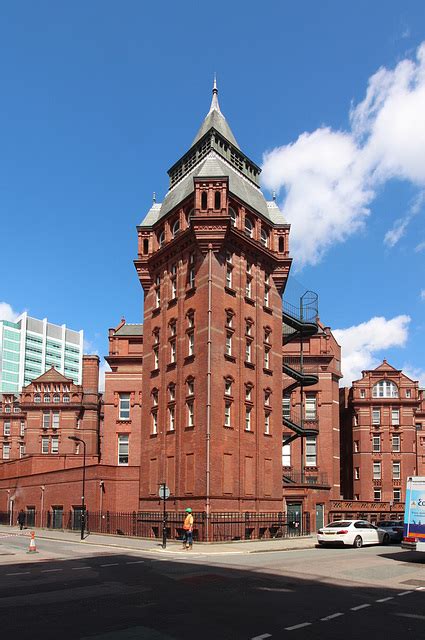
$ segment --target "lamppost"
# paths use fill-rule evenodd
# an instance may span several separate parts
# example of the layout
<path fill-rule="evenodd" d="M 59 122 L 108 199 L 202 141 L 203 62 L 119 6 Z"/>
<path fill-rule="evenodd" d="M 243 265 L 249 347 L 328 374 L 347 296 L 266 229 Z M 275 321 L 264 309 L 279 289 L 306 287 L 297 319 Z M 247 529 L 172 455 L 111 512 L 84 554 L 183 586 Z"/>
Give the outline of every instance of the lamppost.
<path fill-rule="evenodd" d="M 75 442 L 81 442 L 83 445 L 83 465 L 82 488 L 82 495 L 81 502 L 82 506 L 81 519 L 81 540 L 85 539 L 84 538 L 85 520 L 85 478 L 86 456 L 86 444 L 84 440 L 75 436 L 68 436 L 68 440 L 69 439 Z"/>

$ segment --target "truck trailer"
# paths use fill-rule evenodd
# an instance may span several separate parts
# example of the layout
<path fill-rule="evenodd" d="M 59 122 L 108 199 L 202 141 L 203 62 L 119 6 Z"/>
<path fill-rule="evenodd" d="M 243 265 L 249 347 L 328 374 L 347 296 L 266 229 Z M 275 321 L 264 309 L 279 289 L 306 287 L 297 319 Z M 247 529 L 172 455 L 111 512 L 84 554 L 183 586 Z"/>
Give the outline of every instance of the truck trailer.
<path fill-rule="evenodd" d="M 411 476 L 406 479 L 407 481 L 405 504 L 404 525 L 403 538 L 401 546 L 405 549 L 425 552 L 425 477 Z"/>

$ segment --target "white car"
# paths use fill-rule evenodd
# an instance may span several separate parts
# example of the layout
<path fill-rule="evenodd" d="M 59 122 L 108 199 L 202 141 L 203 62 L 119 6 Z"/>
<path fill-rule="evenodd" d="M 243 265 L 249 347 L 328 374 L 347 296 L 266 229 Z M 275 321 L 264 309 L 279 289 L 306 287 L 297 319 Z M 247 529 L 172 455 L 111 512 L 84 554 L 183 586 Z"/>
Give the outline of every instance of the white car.
<path fill-rule="evenodd" d="M 326 544 L 341 544 L 360 548 L 364 545 L 375 544 L 388 544 L 390 540 L 389 534 L 384 530 L 379 528 L 364 520 L 343 520 L 332 522 L 318 530 L 317 535 L 318 544 L 322 546 Z"/>

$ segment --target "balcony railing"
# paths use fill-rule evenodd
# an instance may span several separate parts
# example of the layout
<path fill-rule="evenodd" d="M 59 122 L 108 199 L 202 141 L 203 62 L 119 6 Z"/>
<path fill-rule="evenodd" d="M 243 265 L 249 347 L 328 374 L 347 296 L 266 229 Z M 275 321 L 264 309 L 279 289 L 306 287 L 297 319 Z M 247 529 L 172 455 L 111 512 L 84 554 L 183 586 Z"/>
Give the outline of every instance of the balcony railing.
<path fill-rule="evenodd" d="M 293 484 L 296 485 L 328 485 L 328 478 L 327 473 L 323 472 L 311 471 L 306 468 L 304 472 L 298 471 L 289 471 L 283 473 L 283 485 L 289 485 Z"/>

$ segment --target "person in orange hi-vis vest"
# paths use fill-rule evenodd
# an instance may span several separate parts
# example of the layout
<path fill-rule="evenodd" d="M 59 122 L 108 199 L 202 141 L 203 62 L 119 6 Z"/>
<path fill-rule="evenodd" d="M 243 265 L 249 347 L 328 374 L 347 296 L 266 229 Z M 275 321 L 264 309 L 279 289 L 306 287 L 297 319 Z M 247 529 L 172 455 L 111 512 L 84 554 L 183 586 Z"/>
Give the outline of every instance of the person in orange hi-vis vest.
<path fill-rule="evenodd" d="M 192 510 L 190 507 L 185 510 L 186 515 L 183 526 L 184 533 L 183 542 L 183 549 L 187 549 L 191 550 L 193 545 L 193 529 L 194 519 L 192 514 Z"/>

